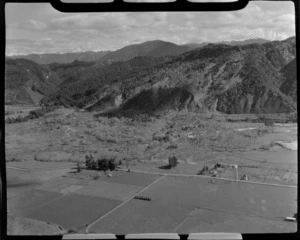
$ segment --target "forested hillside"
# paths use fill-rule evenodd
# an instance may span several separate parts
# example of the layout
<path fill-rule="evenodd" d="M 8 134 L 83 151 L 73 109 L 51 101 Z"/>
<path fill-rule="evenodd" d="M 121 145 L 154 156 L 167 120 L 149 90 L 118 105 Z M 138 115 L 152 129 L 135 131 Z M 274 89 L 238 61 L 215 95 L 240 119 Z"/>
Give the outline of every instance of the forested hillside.
<path fill-rule="evenodd" d="M 41 99 L 45 96 L 51 94 L 57 90 L 57 85 L 61 83 L 61 79 L 53 72 L 46 66 L 42 66 L 32 61 L 24 59 L 6 59 L 5 72 L 5 103 L 11 104 L 15 103 L 38 104 Z"/>

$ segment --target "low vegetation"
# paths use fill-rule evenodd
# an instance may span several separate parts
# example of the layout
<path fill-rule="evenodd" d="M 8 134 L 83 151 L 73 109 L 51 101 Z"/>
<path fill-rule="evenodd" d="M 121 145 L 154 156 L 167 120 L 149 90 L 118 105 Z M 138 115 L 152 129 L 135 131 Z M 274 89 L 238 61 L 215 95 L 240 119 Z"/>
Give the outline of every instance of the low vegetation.
<path fill-rule="evenodd" d="M 5 120 L 5 123 L 8 124 L 15 123 L 26 122 L 31 119 L 36 119 L 43 116 L 47 113 L 54 111 L 57 108 L 53 106 L 50 107 L 43 107 L 35 110 L 31 110 L 28 115 L 21 117 L 23 116 L 19 116 L 15 118 L 9 117 Z"/>

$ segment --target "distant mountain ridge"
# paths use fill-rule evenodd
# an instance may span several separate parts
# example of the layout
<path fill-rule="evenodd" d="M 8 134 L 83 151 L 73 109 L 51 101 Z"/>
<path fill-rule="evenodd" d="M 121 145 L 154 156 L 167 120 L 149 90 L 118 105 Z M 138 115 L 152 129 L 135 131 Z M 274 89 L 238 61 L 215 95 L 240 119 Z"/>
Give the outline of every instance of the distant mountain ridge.
<path fill-rule="evenodd" d="M 95 61 L 99 64 L 109 63 L 119 61 L 124 61 L 140 56 L 160 57 L 177 55 L 187 51 L 207 45 L 208 43 L 194 43 L 179 45 L 169 42 L 158 40 L 154 40 L 136 44 L 129 45 L 117 50 L 113 51 L 97 51 L 99 52 L 91 51 L 82 52 L 58 53 L 49 53 L 35 54 L 21 55 L 9 56 L 8 58 L 12 59 L 16 59 L 21 58 L 33 61 L 40 64 L 61 63 L 70 63 L 76 60 L 81 61 Z M 250 39 L 239 41 L 225 41 L 213 43 L 216 44 L 241 45 L 257 43 L 262 44 L 269 41 L 261 38 L 255 39 Z"/>
<path fill-rule="evenodd" d="M 143 56 L 154 57 L 159 57 L 172 56 L 177 55 L 183 53 L 192 49 L 192 48 L 185 46 L 176 45 L 176 44 L 159 40 L 155 40 L 153 41 L 149 41 L 138 44 L 135 44 L 127 46 L 115 51 L 109 53 L 97 61 L 97 63 L 101 64 L 102 63 L 110 63 L 120 61 L 125 61 L 131 59 L 135 57 Z"/>
<path fill-rule="evenodd" d="M 212 42 L 194 43 L 183 44 L 182 46 L 186 46 L 191 48 L 193 49 L 205 46 L 209 44 L 223 44 L 235 46 L 251 44 L 263 44 L 271 41 L 265 39 L 259 38 L 253 38 L 255 39 L 238 40 L 228 41 Z"/>
<path fill-rule="evenodd" d="M 22 55 L 10 56 L 7 58 L 12 59 L 17 59 L 21 58 L 33 61 L 40 64 L 61 63 L 70 63 L 76 60 L 81 61 L 96 61 L 104 56 L 110 52 L 111 51 L 103 51 L 95 52 L 91 51 L 87 51 L 85 52 L 81 52 L 61 53 L 63 54 L 55 53 L 50 53 L 36 54 Z"/>

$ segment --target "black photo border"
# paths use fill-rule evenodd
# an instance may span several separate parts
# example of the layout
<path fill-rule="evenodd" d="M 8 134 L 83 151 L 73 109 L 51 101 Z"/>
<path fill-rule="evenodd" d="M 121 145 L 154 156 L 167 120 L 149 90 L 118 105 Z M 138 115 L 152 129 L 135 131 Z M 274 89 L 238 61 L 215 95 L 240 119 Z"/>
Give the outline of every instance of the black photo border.
<path fill-rule="evenodd" d="M 1 115 L 0 124 L 0 239 L 6 240 L 25 239 L 45 239 L 58 240 L 62 239 L 62 235 L 44 236 L 7 235 L 7 202 L 6 179 L 5 156 L 5 111 L 4 102 L 5 96 L 4 92 L 5 86 L 5 43 L 6 39 L 5 30 L 5 3 L 50 3 L 56 10 L 64 12 L 176 12 L 227 11 L 234 11 L 242 9 L 247 6 L 248 2 L 253 1 L 282 1 L 293 2 L 295 11 L 296 41 L 296 59 L 299 59 L 300 53 L 300 19 L 300 0 L 231 0 L 234 2 L 212 2 L 208 3 L 198 2 L 189 2 L 186 0 L 177 0 L 174 2 L 150 2 L 143 3 L 123 2 L 123 0 L 114 0 L 113 2 L 105 3 L 64 3 L 59 0 L 0 0 L 0 69 L 2 86 L 0 88 L 1 94 L 0 117 Z M 279 239 L 289 240 L 290 239 L 300 239 L 299 228 L 297 223 L 297 232 L 293 233 L 279 233 L 257 234 L 242 234 L 243 239 L 247 240 L 258 239 L 270 240 Z M 297 78 L 299 79 L 300 73 L 299 62 L 297 62 Z M 116 235 L 118 239 L 124 239 L 125 235 Z M 188 235 L 180 235 L 181 239 L 187 239 Z M 299 201 L 298 202 L 297 212 L 299 208 Z M 298 184 L 299 182 L 299 173 L 298 175 Z"/>

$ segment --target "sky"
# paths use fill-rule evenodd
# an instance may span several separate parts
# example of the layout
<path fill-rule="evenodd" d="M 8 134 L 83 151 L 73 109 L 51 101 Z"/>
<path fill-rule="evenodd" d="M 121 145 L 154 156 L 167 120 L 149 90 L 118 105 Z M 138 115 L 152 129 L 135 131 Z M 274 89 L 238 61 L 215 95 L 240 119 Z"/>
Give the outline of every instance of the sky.
<path fill-rule="evenodd" d="M 242 40 L 252 38 L 262 38 L 270 40 L 282 40 L 295 35 L 295 21 L 294 6 L 292 2 L 257 2 L 250 2 L 246 8 L 238 11 L 228 12 L 160 12 L 136 13 L 132 12 L 110 13 L 63 13 L 56 10 L 48 3 L 9 3 L 5 4 L 6 24 L 6 55 L 18 55 L 36 53 L 59 53 L 89 51 L 99 51 L 116 50 L 128 45 L 153 40 L 162 40 L 178 44 Z M 131 1 L 154 1 L 152 0 L 127 0 Z M 108 1 L 106 0 L 88 0 L 92 1 Z M 63 0 L 69 2 L 78 0 Z"/>

